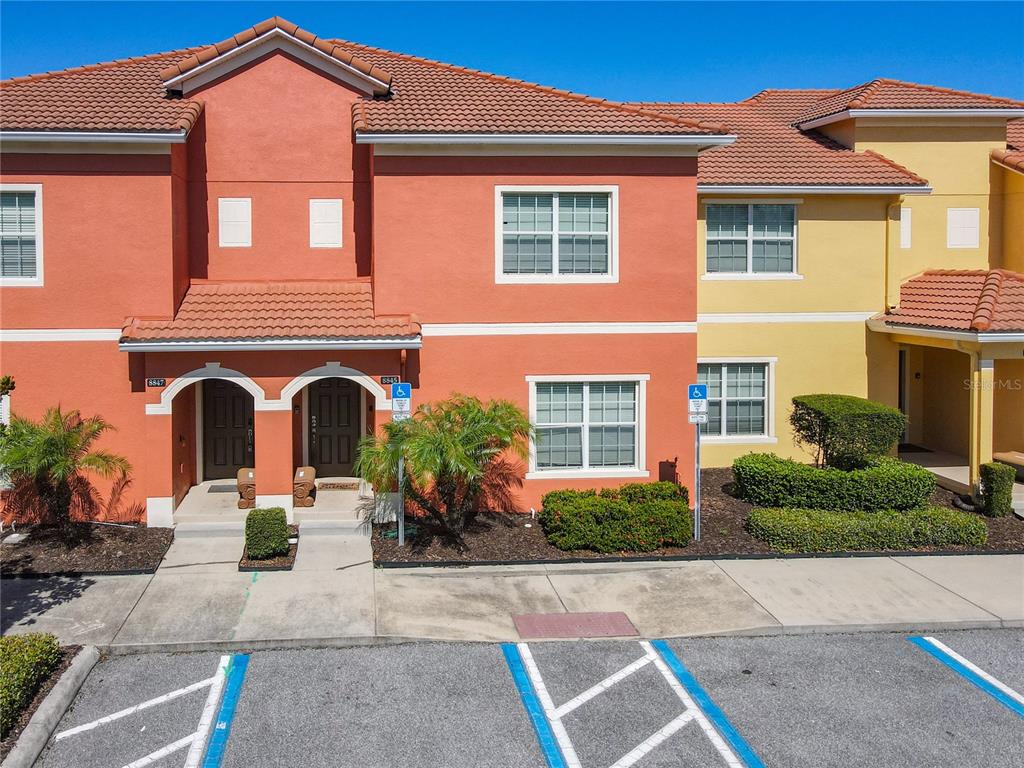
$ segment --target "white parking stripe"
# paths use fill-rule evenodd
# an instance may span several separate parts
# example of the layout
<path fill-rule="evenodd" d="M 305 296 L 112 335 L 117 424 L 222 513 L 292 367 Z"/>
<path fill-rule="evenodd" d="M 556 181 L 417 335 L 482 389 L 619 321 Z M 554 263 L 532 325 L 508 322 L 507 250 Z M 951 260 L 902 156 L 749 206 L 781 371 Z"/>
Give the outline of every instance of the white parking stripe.
<path fill-rule="evenodd" d="M 212 677 L 157 697 L 112 714 L 100 718 L 91 722 L 68 729 L 57 734 L 55 740 L 60 740 L 79 733 L 84 732 L 133 714 L 139 711 L 162 704 L 214 684 L 216 677 Z"/>
<path fill-rule="evenodd" d="M 694 711 L 686 711 L 618 760 L 611 768 L 628 768 L 637 762 L 649 752 L 679 730 L 695 716 Z"/>
<path fill-rule="evenodd" d="M 604 680 L 554 710 L 554 716 L 560 719 L 580 706 L 630 675 L 647 665 L 655 658 L 650 650 L 646 655 L 624 668 L 611 675 Z"/>
<path fill-rule="evenodd" d="M 923 637 L 924 640 L 961 664 L 975 674 L 1020 704 L 1024 706 L 1024 697 L 1019 693 L 977 666 L 938 640 L 933 637 Z"/>
<path fill-rule="evenodd" d="M 196 738 L 196 734 L 191 734 L 183 738 L 126 765 L 124 768 L 143 768 L 170 754 L 186 747 Z"/>
<path fill-rule="evenodd" d="M 532 654 L 526 643 L 519 643 L 517 647 L 522 657 L 525 668 L 551 727 L 568 768 L 582 768 L 574 747 L 560 719 L 554 714 L 556 709 L 544 683 Z"/>
<path fill-rule="evenodd" d="M 743 764 L 726 743 L 714 727 L 662 659 L 656 653 L 648 641 L 641 641 L 640 645 L 644 647 L 647 652 L 655 655 L 654 663 L 666 681 L 684 704 L 688 712 L 692 712 L 695 719 L 730 768 L 743 768 Z"/>
<path fill-rule="evenodd" d="M 185 763 L 184 768 L 198 768 L 203 756 L 210 730 L 212 725 L 225 683 L 230 656 L 222 655 L 207 698 L 201 718 Z"/>

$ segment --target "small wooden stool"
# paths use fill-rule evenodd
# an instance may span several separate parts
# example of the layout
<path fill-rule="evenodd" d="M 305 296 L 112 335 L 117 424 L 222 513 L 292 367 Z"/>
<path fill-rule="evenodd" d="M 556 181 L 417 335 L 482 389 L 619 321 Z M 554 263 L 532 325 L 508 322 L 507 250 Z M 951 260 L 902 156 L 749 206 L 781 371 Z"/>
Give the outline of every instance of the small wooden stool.
<path fill-rule="evenodd" d="M 297 467 L 293 480 L 293 507 L 312 507 L 315 501 L 316 491 L 315 478 L 316 480 L 316 469 L 310 466 Z"/>
<path fill-rule="evenodd" d="M 253 468 L 241 468 L 237 474 L 237 487 L 239 498 L 237 505 L 238 509 L 250 509 L 255 507 L 256 501 L 255 472 Z"/>

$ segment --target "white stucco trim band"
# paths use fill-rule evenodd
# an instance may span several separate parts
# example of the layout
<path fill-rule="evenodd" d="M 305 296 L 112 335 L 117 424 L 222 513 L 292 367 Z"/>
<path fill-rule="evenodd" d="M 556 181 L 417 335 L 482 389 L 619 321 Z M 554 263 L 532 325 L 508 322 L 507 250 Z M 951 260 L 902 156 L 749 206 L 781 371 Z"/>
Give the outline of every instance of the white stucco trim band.
<path fill-rule="evenodd" d="M 0 342 L 66 342 L 89 341 L 118 341 L 122 332 L 121 328 L 115 329 L 0 329 Z"/>

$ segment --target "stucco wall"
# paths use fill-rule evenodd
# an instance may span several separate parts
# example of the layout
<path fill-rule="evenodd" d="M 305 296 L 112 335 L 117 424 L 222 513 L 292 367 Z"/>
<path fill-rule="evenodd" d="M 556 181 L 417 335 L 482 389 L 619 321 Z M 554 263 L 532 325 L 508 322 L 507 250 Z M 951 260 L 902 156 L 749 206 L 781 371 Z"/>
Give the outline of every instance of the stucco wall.
<path fill-rule="evenodd" d="M 923 406 L 922 441 L 926 447 L 950 452 L 964 457 L 968 456 L 970 440 L 970 359 L 968 355 L 957 351 L 926 347 L 923 351 L 923 384 L 922 388 Z"/>
<path fill-rule="evenodd" d="M 1024 360 L 996 360 L 995 365 L 994 416 L 993 447 L 994 451 L 1024 451 Z"/>
<path fill-rule="evenodd" d="M 1010 270 L 1024 273 L 1024 173 L 1014 171 L 996 166 L 996 170 L 1001 173 L 1002 179 L 1003 231 L 1002 246 L 1003 250 L 1000 266 Z"/>

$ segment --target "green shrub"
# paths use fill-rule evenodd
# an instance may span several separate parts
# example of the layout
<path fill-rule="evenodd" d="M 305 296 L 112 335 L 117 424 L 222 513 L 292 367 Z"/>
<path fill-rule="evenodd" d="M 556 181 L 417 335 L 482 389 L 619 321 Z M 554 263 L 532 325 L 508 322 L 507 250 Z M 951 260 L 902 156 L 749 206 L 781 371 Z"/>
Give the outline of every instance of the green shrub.
<path fill-rule="evenodd" d="M 289 550 L 289 533 L 285 511 L 279 507 L 263 509 L 254 509 L 247 514 L 245 530 L 245 540 L 248 557 L 253 560 L 266 559 L 281 555 L 287 554 Z"/>
<path fill-rule="evenodd" d="M 544 496 L 539 520 L 550 543 L 562 550 L 588 549 L 600 552 L 631 551 L 650 551 L 663 546 L 686 546 L 692 535 L 692 522 L 684 491 L 671 483 L 648 484 L 648 486 L 673 486 L 674 498 L 657 498 L 671 495 L 668 488 L 660 487 L 648 491 L 630 490 L 625 495 L 637 500 L 631 501 L 620 497 L 619 489 L 609 489 L 598 494 L 593 491 L 553 491 Z M 644 484 L 635 484 L 634 489 Z"/>
<path fill-rule="evenodd" d="M 889 457 L 876 458 L 864 469 L 848 470 L 814 467 L 770 454 L 748 454 L 735 460 L 733 464 L 735 495 L 756 506 L 769 507 L 787 507 L 852 511 L 905 510 L 925 506 L 934 491 L 935 479 L 927 469 Z"/>
<path fill-rule="evenodd" d="M 798 443 L 815 449 L 817 464 L 849 469 L 865 466 L 872 458 L 888 454 L 898 442 L 906 427 L 907 417 L 897 409 L 868 399 L 846 395 L 828 394 L 813 394 L 794 397 L 790 422 Z"/>
<path fill-rule="evenodd" d="M 774 549 L 784 552 L 830 552 L 868 550 L 907 550 L 925 547 L 942 548 L 959 545 L 979 546 L 987 542 L 987 527 L 982 519 L 970 513 L 948 508 L 927 507 L 908 511 L 843 512 L 809 509 L 788 509 L 754 508 L 748 517 L 747 527 L 752 536 L 768 543 Z"/>
<path fill-rule="evenodd" d="M 58 664 L 61 654 L 57 638 L 51 634 L 32 633 L 23 635 L 7 636 L 0 638 L 0 739 L 5 738 L 14 726 L 23 710 L 31 703 L 39 688 Z"/>
<path fill-rule="evenodd" d="M 981 491 L 984 513 L 991 517 L 1002 517 L 1011 513 L 1013 504 L 1013 489 L 1016 473 L 1014 467 L 1000 462 L 985 463 L 980 467 Z"/>
<path fill-rule="evenodd" d="M 600 495 L 607 498 L 620 499 L 632 504 L 659 500 L 688 502 L 688 489 L 673 482 L 665 481 L 648 483 L 630 483 L 617 488 L 601 489 Z"/>

